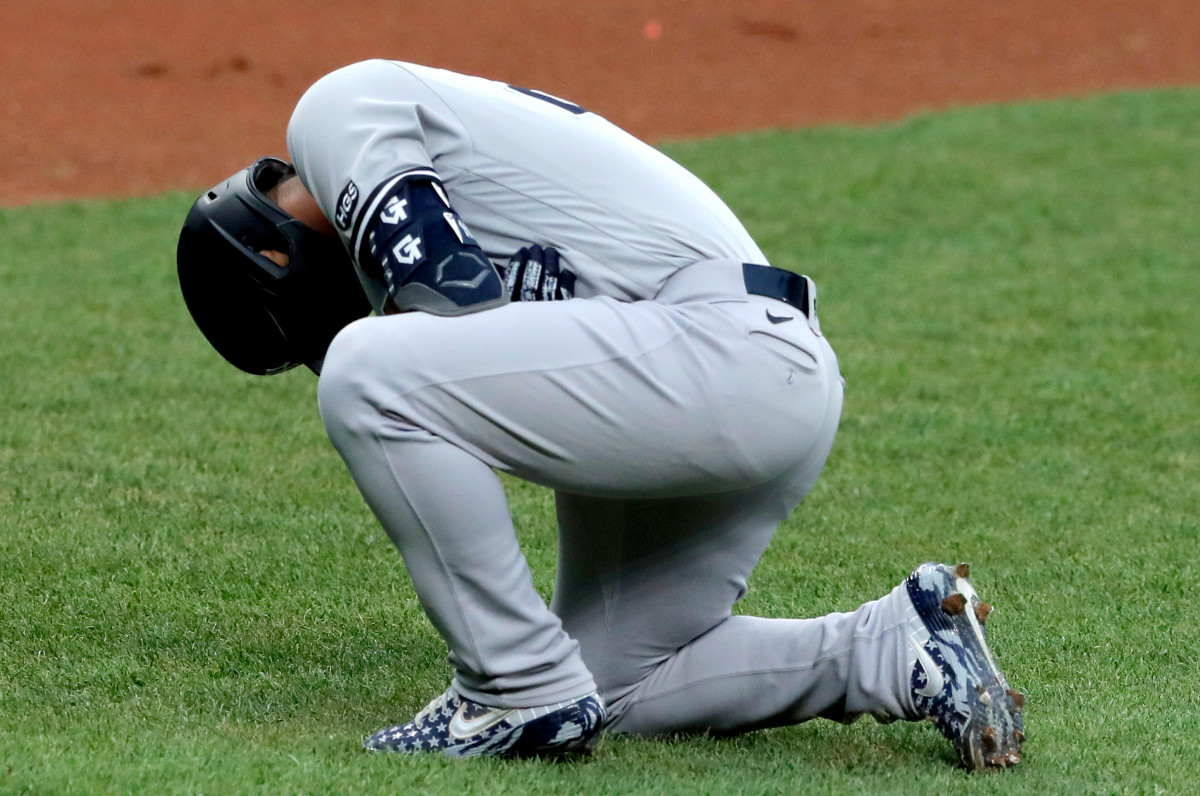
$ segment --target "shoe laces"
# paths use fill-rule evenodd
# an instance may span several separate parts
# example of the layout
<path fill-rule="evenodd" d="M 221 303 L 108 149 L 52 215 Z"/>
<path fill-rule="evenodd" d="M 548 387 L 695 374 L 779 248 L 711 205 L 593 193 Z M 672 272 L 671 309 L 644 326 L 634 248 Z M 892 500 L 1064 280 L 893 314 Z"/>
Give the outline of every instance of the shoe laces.
<path fill-rule="evenodd" d="M 444 712 L 450 704 L 457 696 L 451 687 L 433 700 L 414 717 L 412 724 L 420 726 L 423 723 L 431 716 Z"/>

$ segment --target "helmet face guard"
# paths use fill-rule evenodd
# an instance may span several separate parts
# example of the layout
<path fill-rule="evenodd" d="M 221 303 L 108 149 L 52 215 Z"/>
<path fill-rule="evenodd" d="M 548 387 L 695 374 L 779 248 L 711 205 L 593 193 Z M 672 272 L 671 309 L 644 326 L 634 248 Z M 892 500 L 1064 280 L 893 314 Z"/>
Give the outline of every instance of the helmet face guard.
<path fill-rule="evenodd" d="M 316 370 L 334 336 L 348 323 L 370 314 L 371 308 L 341 241 L 318 232 L 295 220 L 266 196 L 266 191 L 296 173 L 291 165 L 274 158 L 263 158 L 201 195 L 188 212 L 177 247 L 177 267 L 182 293 L 194 321 L 216 351 L 237 368 L 255 375 L 279 373 L 304 363 Z M 279 266 L 260 252 L 270 250 L 283 252 L 290 258 L 287 266 Z"/>

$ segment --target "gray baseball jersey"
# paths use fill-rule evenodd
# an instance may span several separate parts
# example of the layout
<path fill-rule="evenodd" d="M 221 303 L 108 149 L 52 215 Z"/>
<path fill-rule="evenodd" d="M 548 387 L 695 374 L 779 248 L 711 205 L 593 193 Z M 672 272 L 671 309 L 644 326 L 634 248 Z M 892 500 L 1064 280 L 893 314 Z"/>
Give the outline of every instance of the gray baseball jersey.
<path fill-rule="evenodd" d="M 328 218 L 335 219 L 350 252 L 358 252 L 359 219 L 372 211 L 370 192 L 390 178 L 411 170 L 432 169 L 444 183 L 454 207 L 491 260 L 501 264 L 520 247 L 534 242 L 558 248 L 565 266 L 577 276 L 578 297 L 602 295 L 626 300 L 651 299 L 675 270 L 695 262 L 718 257 L 765 264 L 762 253 L 726 205 L 696 177 L 665 156 L 600 117 L 562 100 L 490 80 L 406 63 L 373 60 L 328 75 L 301 99 L 289 125 L 288 149 L 303 180 Z M 382 306 L 384 283 L 362 277 L 376 309 Z M 339 213 L 339 200 L 352 210 Z"/>
<path fill-rule="evenodd" d="M 411 170 L 431 170 L 443 181 L 451 205 L 495 263 L 529 243 L 555 246 L 577 278 L 577 299 L 514 303 L 455 318 L 415 312 L 359 320 L 342 331 L 329 348 L 317 393 L 327 430 L 368 503 L 403 555 L 422 605 L 448 645 L 456 691 L 486 705 L 519 708 L 557 703 L 598 689 L 609 707 L 610 727 L 639 734 L 704 728 L 731 731 L 826 716 L 844 719 L 862 713 L 914 716 L 908 680 L 914 662 L 908 601 L 897 592 L 849 613 L 810 619 L 764 619 L 730 614 L 777 526 L 810 490 L 832 447 L 843 402 L 837 359 L 816 322 L 815 301 L 803 307 L 748 293 L 741 264 L 766 259 L 725 204 L 685 169 L 597 116 L 560 99 L 474 77 L 407 64 L 372 60 L 323 77 L 301 100 L 288 128 L 289 147 L 299 173 L 352 252 L 388 181 Z M 554 489 L 561 547 L 555 595 L 548 607 L 537 594 L 516 537 L 504 492 L 493 468 Z M 385 285 L 359 273 L 377 309 L 383 307 Z"/>

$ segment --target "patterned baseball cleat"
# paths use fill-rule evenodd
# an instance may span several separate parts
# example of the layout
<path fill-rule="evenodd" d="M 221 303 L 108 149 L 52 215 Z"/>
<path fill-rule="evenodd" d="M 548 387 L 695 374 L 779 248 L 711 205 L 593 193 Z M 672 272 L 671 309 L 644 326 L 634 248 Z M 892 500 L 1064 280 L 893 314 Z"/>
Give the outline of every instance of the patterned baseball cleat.
<path fill-rule="evenodd" d="M 1021 714 L 1025 696 L 1010 689 L 986 642 L 985 621 L 993 606 L 981 601 L 967 579 L 970 570 L 965 563 L 955 568 L 928 562 L 913 572 L 906 581 L 907 595 L 928 633 L 928 639 L 913 638 L 918 657 L 911 681 L 915 708 L 934 723 L 953 744 L 963 765 L 972 771 L 1015 766 L 1020 760 L 1021 746 L 1025 739 Z"/>
<path fill-rule="evenodd" d="M 364 747 L 369 751 L 391 751 L 403 753 L 440 752 L 450 757 L 490 756 L 510 757 L 558 756 L 591 751 L 605 717 L 605 708 L 598 694 L 594 693 L 572 700 L 542 707 L 513 709 L 487 707 L 462 697 L 451 688 L 430 703 L 408 723 L 379 731 L 365 740 Z"/>

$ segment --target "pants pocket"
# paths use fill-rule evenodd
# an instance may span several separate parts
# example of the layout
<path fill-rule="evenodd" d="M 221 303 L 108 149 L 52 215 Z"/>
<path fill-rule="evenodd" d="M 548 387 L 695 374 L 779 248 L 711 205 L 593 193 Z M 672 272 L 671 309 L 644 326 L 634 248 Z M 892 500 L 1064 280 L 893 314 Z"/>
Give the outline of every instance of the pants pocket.
<path fill-rule="evenodd" d="M 802 340 L 762 330 L 750 330 L 750 339 L 780 357 L 791 366 L 806 373 L 815 373 L 819 367 L 817 358 L 812 350 Z"/>

